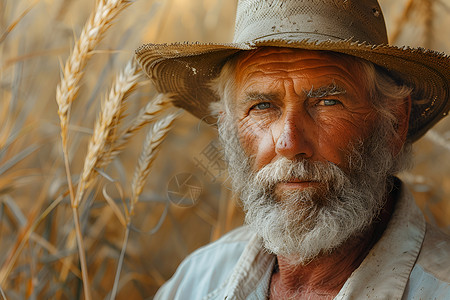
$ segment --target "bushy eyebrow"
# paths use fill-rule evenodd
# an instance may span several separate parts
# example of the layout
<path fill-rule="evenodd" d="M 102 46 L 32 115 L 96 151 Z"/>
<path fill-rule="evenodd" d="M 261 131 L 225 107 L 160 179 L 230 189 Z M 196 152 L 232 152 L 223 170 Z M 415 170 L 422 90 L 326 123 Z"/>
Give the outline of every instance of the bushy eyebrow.
<path fill-rule="evenodd" d="M 273 93 L 255 92 L 248 92 L 242 102 L 245 103 L 256 101 L 276 101 L 280 99 L 280 95 L 277 93 Z"/>
<path fill-rule="evenodd" d="M 342 87 L 333 82 L 326 86 L 322 86 L 315 89 L 313 85 L 310 90 L 303 90 L 304 94 L 309 98 L 322 98 L 335 95 L 346 94 L 346 90 Z M 256 91 L 252 91 L 247 93 L 243 99 L 242 99 L 241 103 L 245 104 L 246 103 L 258 101 L 269 101 L 271 102 L 276 101 L 280 101 L 281 97 L 279 93 L 261 92 Z"/>
<path fill-rule="evenodd" d="M 333 82 L 334 83 L 328 84 L 330 85 L 320 87 L 315 89 L 313 85 L 310 90 L 304 90 L 305 95 L 309 98 L 322 98 L 335 95 L 345 94 L 346 90 L 342 87 Z"/>

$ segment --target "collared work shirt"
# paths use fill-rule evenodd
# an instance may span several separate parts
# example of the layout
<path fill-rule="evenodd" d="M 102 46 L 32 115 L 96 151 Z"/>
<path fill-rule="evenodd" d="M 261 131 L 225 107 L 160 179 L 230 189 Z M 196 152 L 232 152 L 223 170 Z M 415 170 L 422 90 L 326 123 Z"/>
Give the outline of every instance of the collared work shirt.
<path fill-rule="evenodd" d="M 394 213 L 383 235 L 370 251 L 365 259 L 347 280 L 335 299 L 450 299 L 450 237 L 440 231 L 426 222 L 423 215 L 414 202 L 412 195 L 402 186 Z M 242 227 L 226 235 L 217 241 L 198 250 L 182 262 L 175 274 L 158 292 L 155 299 L 267 299 L 271 277 L 276 260 L 274 255 L 268 253 L 264 250 L 261 239 L 254 234 L 246 227 Z"/>

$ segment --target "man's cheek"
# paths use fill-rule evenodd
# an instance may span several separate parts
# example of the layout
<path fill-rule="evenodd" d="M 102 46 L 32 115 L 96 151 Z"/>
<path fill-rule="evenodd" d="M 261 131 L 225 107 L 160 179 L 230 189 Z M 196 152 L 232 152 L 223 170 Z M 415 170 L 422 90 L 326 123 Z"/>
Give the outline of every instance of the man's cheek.
<path fill-rule="evenodd" d="M 243 132 L 240 133 L 240 141 L 245 153 L 249 157 L 252 162 L 252 169 L 255 171 L 259 170 L 266 165 L 271 162 L 275 155 L 275 148 L 273 136 L 271 130 L 264 130 L 257 126 L 247 126 L 249 127 L 243 128 Z"/>
<path fill-rule="evenodd" d="M 267 132 L 263 135 L 262 135 L 258 141 L 257 150 L 255 154 L 255 169 L 258 170 L 262 168 L 271 162 L 275 156 L 275 146 L 273 137 L 271 133 L 272 132 Z"/>
<path fill-rule="evenodd" d="M 238 134 L 239 142 L 248 156 L 254 156 L 258 149 L 258 145 L 263 138 L 266 133 L 250 118 L 245 118 L 247 119 L 241 120 L 238 124 Z"/>

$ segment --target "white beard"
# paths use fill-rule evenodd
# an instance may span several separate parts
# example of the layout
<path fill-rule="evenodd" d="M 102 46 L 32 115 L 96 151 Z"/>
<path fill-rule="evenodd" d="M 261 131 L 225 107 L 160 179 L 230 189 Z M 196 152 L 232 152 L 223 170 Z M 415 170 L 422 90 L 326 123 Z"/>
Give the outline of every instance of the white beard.
<path fill-rule="evenodd" d="M 351 237 L 360 234 L 370 225 L 384 203 L 383 194 L 379 188 L 381 183 L 375 184 L 376 189 L 361 184 L 361 182 L 352 182 L 339 168 L 332 164 L 316 163 L 312 164 L 306 161 L 293 162 L 283 158 L 266 166 L 257 173 L 254 180 L 247 180 L 248 184 L 243 187 L 241 197 L 246 213 L 246 223 L 263 239 L 265 248 L 275 254 L 289 257 L 292 262 L 298 264 L 304 264 L 321 254 L 332 251 Z M 284 176 L 277 178 L 275 174 L 292 174 L 290 178 L 307 179 L 297 175 L 295 171 L 289 173 L 289 170 L 304 170 L 306 165 L 312 165 L 314 170 L 320 170 L 315 174 L 303 172 L 309 180 L 313 178 L 327 183 L 324 188 L 311 187 L 301 190 L 295 190 L 278 194 L 274 192 L 273 183 L 285 180 Z M 321 173 L 329 174 L 321 177 Z M 288 173 L 281 171 L 285 169 Z"/>
<path fill-rule="evenodd" d="M 364 142 L 364 150 L 349 150 L 349 174 L 345 173 L 333 163 L 314 162 L 305 160 L 293 161 L 282 158 L 265 166 L 256 173 L 251 170 L 251 161 L 244 152 L 239 141 L 231 121 L 224 118 L 219 125 L 219 132 L 228 162 L 234 190 L 239 193 L 246 213 L 246 222 L 254 232 L 263 239 L 265 248 L 274 254 L 288 257 L 295 264 L 305 264 L 321 254 L 329 253 L 351 238 L 362 234 L 372 223 L 379 213 L 385 202 L 385 195 L 391 184 L 390 177 L 395 164 L 390 149 L 378 145 L 386 145 L 386 134 L 380 129 L 376 135 Z M 316 180 L 324 183 L 320 188 L 314 187 L 281 193 L 275 193 L 276 184 L 293 178 L 307 180 Z"/>

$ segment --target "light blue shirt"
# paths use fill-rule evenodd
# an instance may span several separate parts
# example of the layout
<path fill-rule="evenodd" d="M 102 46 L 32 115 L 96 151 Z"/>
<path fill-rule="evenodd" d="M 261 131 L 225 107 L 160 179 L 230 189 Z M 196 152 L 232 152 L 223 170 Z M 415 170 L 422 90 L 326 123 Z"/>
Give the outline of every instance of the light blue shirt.
<path fill-rule="evenodd" d="M 450 237 L 425 222 L 423 215 L 414 202 L 412 195 L 403 186 L 393 215 L 383 235 L 375 245 L 361 264 L 351 275 L 335 298 L 340 300 L 353 299 L 450 299 Z M 241 227 L 229 233 L 217 241 L 197 250 L 182 262 L 174 275 L 158 292 L 154 299 L 186 299 L 190 300 L 211 299 L 267 299 L 271 276 L 275 263 L 275 256 L 266 252 L 263 247 L 261 240 L 246 227 Z"/>

